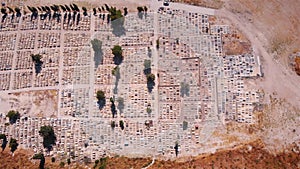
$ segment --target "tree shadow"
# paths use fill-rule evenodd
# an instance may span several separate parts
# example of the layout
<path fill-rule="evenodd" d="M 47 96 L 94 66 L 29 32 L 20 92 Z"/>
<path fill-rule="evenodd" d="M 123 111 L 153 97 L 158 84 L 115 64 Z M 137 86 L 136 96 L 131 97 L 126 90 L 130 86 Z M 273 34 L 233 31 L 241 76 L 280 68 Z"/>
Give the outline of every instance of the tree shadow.
<path fill-rule="evenodd" d="M 37 62 L 35 64 L 35 73 L 38 74 L 41 72 L 42 68 L 42 66 L 43 62 L 41 61 Z"/>
<path fill-rule="evenodd" d="M 123 56 L 117 56 L 113 57 L 114 64 L 116 65 L 120 65 L 121 64 L 123 60 Z"/>
<path fill-rule="evenodd" d="M 146 68 L 148 69 L 144 69 L 143 71 L 145 75 L 152 73 L 151 72 L 151 68 Z"/>
<path fill-rule="evenodd" d="M 94 56 L 95 68 L 96 68 L 101 64 L 103 63 L 103 56 L 102 45 L 102 41 L 101 41 L 97 39 L 93 39 L 91 42 L 93 50 L 94 50 Z"/>
<path fill-rule="evenodd" d="M 102 110 L 106 104 L 106 100 L 104 99 L 102 100 L 97 101 L 98 106 L 100 110 Z"/>
<path fill-rule="evenodd" d="M 114 118 L 117 113 L 116 107 L 113 101 L 111 105 L 111 110 L 113 118 Z"/>
<path fill-rule="evenodd" d="M 123 17 L 120 18 L 115 20 L 114 20 L 111 22 L 112 32 L 115 36 L 119 37 L 122 36 L 126 34 L 126 31 L 124 27 L 125 18 Z"/>
<path fill-rule="evenodd" d="M 147 82 L 147 86 L 148 92 L 150 92 L 151 93 L 155 85 L 155 82 L 149 81 L 151 82 Z"/>

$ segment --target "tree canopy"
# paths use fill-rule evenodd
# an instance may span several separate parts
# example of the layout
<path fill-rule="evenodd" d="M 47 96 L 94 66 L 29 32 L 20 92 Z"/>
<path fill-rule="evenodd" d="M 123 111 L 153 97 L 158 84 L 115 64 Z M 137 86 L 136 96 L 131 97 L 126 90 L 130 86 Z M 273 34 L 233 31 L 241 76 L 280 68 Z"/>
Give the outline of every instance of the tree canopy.
<path fill-rule="evenodd" d="M 20 119 L 20 115 L 18 111 L 12 110 L 10 110 L 7 115 L 8 119 L 9 117 L 9 121 L 12 125 L 13 124 L 19 119 Z"/>
<path fill-rule="evenodd" d="M 114 60 L 115 64 L 119 65 L 122 61 L 124 57 L 123 57 L 122 53 L 123 53 L 122 47 L 118 45 L 115 45 L 112 49 L 112 53 L 114 56 Z"/>
<path fill-rule="evenodd" d="M 109 10 L 111 18 L 111 21 L 113 21 L 117 19 L 119 19 L 123 17 L 121 10 L 117 10 L 116 7 L 111 7 Z"/>
<path fill-rule="evenodd" d="M 123 120 L 120 120 L 119 123 L 120 128 L 121 128 L 123 131 L 125 127 L 124 124 Z"/>
<path fill-rule="evenodd" d="M 12 138 L 11 137 L 9 144 L 9 146 L 11 150 L 10 150 L 13 154 L 14 152 L 17 148 L 19 144 L 18 144 L 16 139 Z"/>
<path fill-rule="evenodd" d="M 97 91 L 97 95 L 96 93 L 97 96 L 96 96 L 99 102 L 99 100 L 101 100 L 105 99 L 105 93 L 101 90 Z"/>
<path fill-rule="evenodd" d="M 44 169 L 45 162 L 45 158 L 43 154 L 41 153 L 37 154 L 36 154 L 31 158 L 36 159 L 40 159 L 39 169 Z M 51 158 L 52 162 L 53 162 L 53 161 Z M 55 157 L 54 160 L 55 162 Z"/>
<path fill-rule="evenodd" d="M 155 75 L 151 73 L 152 74 L 147 74 L 147 82 L 149 82 L 154 83 L 155 79 Z"/>
<path fill-rule="evenodd" d="M 3 139 L 1 147 L 2 149 L 3 152 L 7 144 L 7 138 L 5 134 L 0 134 L 0 139 Z"/>
<path fill-rule="evenodd" d="M 97 90 L 96 97 L 98 101 L 97 103 L 98 103 L 100 109 L 102 109 L 106 103 L 105 95 L 104 91 L 100 90 L 98 92 Z"/>
<path fill-rule="evenodd" d="M 31 54 L 32 61 L 35 63 L 35 72 L 38 74 L 41 70 L 43 62 L 41 61 L 42 57 L 42 55 L 38 54 Z"/>
<path fill-rule="evenodd" d="M 52 146 L 55 145 L 56 140 L 56 136 L 55 134 L 52 126 L 42 126 L 40 129 L 39 133 L 43 138 L 43 145 L 48 151 L 52 150 Z"/>

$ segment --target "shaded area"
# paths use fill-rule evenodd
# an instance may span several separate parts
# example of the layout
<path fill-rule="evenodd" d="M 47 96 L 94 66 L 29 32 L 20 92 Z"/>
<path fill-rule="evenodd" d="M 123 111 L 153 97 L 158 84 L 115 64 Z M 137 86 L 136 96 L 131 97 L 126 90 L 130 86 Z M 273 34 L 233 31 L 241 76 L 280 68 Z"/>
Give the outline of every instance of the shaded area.
<path fill-rule="evenodd" d="M 118 104 L 117 108 L 118 108 L 121 114 L 122 114 L 125 107 L 124 103 L 124 99 L 121 97 L 120 96 L 117 100 Z"/>
<path fill-rule="evenodd" d="M 118 84 L 121 77 L 120 74 L 120 70 L 119 66 L 117 66 L 112 70 L 112 74 L 116 77 L 115 85 L 113 91 L 114 94 L 117 94 L 118 90 Z"/>
<path fill-rule="evenodd" d="M 10 150 L 13 154 L 17 149 L 19 144 L 18 144 L 16 139 L 12 138 L 11 137 L 9 144 Z"/>
<path fill-rule="evenodd" d="M 114 64 L 119 65 L 121 64 L 124 58 L 123 53 L 122 47 L 118 45 L 116 45 L 110 50 L 112 50 L 112 54 L 115 56 L 113 58 Z"/>
<path fill-rule="evenodd" d="M 34 62 L 35 68 L 35 73 L 37 74 L 41 72 L 42 68 L 42 66 L 43 62 L 41 61 L 42 57 L 40 54 L 31 54 L 32 61 Z"/>
<path fill-rule="evenodd" d="M 111 7 L 109 10 L 110 14 L 108 16 L 108 21 L 110 18 L 111 22 L 112 32 L 115 36 L 119 37 L 126 34 L 125 28 L 124 27 L 124 23 L 125 19 L 122 14 L 121 10 L 117 10 L 116 7 Z M 126 13 L 127 11 L 127 7 L 125 11 Z"/>
<path fill-rule="evenodd" d="M 104 105 L 105 107 L 106 102 L 105 95 L 104 91 L 98 90 L 100 91 L 97 91 L 96 95 L 97 101 L 98 99 L 97 103 L 99 107 L 99 109 L 103 109 Z"/>
<path fill-rule="evenodd" d="M 188 96 L 189 96 L 190 90 L 190 85 L 189 84 L 185 82 L 181 82 L 180 85 L 180 95 L 181 97 Z"/>
<path fill-rule="evenodd" d="M 155 85 L 155 75 L 151 73 L 152 74 L 149 74 L 145 77 L 147 77 L 147 87 L 149 92 L 153 92 L 152 91 Z"/>
<path fill-rule="evenodd" d="M 117 112 L 115 104 L 114 98 L 111 97 L 110 99 L 111 105 L 111 110 L 113 119 L 115 116 L 116 116 Z"/>
<path fill-rule="evenodd" d="M 52 126 L 42 126 L 40 129 L 39 133 L 43 138 L 43 145 L 45 149 L 46 147 L 47 151 L 51 151 L 52 150 L 52 146 L 56 144 L 55 141 L 56 143 L 56 136 L 55 134 Z"/>
<path fill-rule="evenodd" d="M 91 40 L 92 47 L 94 52 L 94 56 L 95 68 L 96 68 L 101 64 L 103 64 L 103 56 L 102 45 L 102 41 L 101 41 L 97 39 L 92 39 L 94 40 Z"/>
<path fill-rule="evenodd" d="M 3 152 L 7 144 L 7 138 L 5 134 L 0 134 L 0 139 L 2 139 L 2 143 L 1 146 Z"/>
<path fill-rule="evenodd" d="M 10 110 L 6 116 L 7 118 L 8 116 L 10 124 L 12 124 L 16 123 L 17 120 L 20 119 L 20 115 L 18 111 L 12 110 Z"/>

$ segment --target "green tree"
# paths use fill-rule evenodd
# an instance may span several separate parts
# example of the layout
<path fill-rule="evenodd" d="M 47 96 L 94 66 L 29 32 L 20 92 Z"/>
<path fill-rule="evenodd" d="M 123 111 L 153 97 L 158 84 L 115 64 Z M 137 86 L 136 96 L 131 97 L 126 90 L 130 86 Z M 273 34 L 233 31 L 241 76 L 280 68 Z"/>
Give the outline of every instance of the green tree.
<path fill-rule="evenodd" d="M 98 92 L 97 90 L 96 97 L 98 100 L 98 101 L 106 99 L 105 98 L 105 93 L 101 90 L 99 90 Z"/>
<path fill-rule="evenodd" d="M 108 22 L 113 21 L 111 22 L 112 32 L 113 34 L 119 37 L 122 35 L 126 34 L 125 33 L 124 23 L 125 19 L 122 14 L 121 10 L 117 10 L 116 7 L 111 7 L 109 10 L 110 14 L 109 12 L 107 19 L 108 19 Z"/>
<path fill-rule="evenodd" d="M 39 133 L 43 138 L 43 144 L 44 148 L 45 148 L 49 151 L 53 150 L 52 149 L 52 146 L 55 145 L 56 140 L 56 136 L 55 134 L 52 126 L 42 126 L 40 129 Z"/>
<path fill-rule="evenodd" d="M 71 163 L 71 161 L 68 157 L 67 162 L 67 164 L 70 165 Z"/>
<path fill-rule="evenodd" d="M 147 76 L 147 82 L 150 83 L 154 83 L 155 79 L 155 75 L 151 73 L 152 74 L 147 74 L 146 78 Z"/>
<path fill-rule="evenodd" d="M 122 62 L 124 58 L 122 54 L 123 52 L 122 47 L 118 45 L 115 45 L 112 49 L 112 53 L 114 56 L 114 58 L 113 58 L 116 65 L 122 64 L 120 63 Z"/>
<path fill-rule="evenodd" d="M 123 131 L 125 127 L 124 128 L 124 124 L 123 120 L 121 120 L 120 119 L 119 124 L 120 127 Z"/>
<path fill-rule="evenodd" d="M 21 12 L 20 8 L 16 7 L 15 6 L 16 16 L 19 17 L 22 15 Z"/>
<path fill-rule="evenodd" d="M 6 13 L 6 8 L 1 8 L 1 12 L 4 16 Z"/>
<path fill-rule="evenodd" d="M 119 19 L 123 17 L 121 10 L 117 10 L 116 7 L 111 7 L 109 10 L 111 18 L 111 22 L 112 21 Z"/>
<path fill-rule="evenodd" d="M 146 110 L 149 115 L 152 111 L 150 107 L 146 107 L 148 108 Z"/>
<path fill-rule="evenodd" d="M 44 169 L 45 162 L 45 158 L 43 154 L 41 153 L 37 153 L 39 154 L 36 154 L 31 158 L 36 159 L 40 159 L 39 169 Z"/>
<path fill-rule="evenodd" d="M 155 85 L 155 75 L 151 73 L 146 75 L 147 81 L 147 87 L 149 92 L 153 92 L 152 91 Z"/>
<path fill-rule="evenodd" d="M 125 17 L 128 13 L 128 10 L 126 6 L 124 9 L 124 15 Z"/>
<path fill-rule="evenodd" d="M 9 146 L 11 150 L 10 150 L 13 154 L 14 152 L 17 148 L 19 144 L 18 144 L 16 139 L 12 138 L 11 137 L 9 144 Z"/>
<path fill-rule="evenodd" d="M 100 158 L 100 165 L 99 169 L 105 169 L 107 164 L 107 157 L 103 157 L 105 158 Z"/>
<path fill-rule="evenodd" d="M 144 12 L 144 8 L 139 6 L 138 8 L 137 6 L 137 9 L 139 13 Z"/>
<path fill-rule="evenodd" d="M 105 94 L 102 90 L 99 90 L 98 92 L 97 90 L 96 97 L 98 101 L 97 102 L 99 106 L 100 110 L 101 109 L 105 106 L 106 103 Z"/>
<path fill-rule="evenodd" d="M 7 138 L 5 134 L 0 134 L 0 139 L 2 139 L 2 145 L 1 146 L 3 152 L 7 144 Z"/>
<path fill-rule="evenodd" d="M 56 157 L 52 157 L 51 160 L 52 163 L 54 163 L 56 159 L 54 158 Z"/>
<path fill-rule="evenodd" d="M 64 162 L 60 162 L 60 166 L 61 168 L 65 166 L 65 163 Z"/>
<path fill-rule="evenodd" d="M 148 10 L 148 9 L 145 5 L 144 7 L 144 11 L 147 12 Z"/>
<path fill-rule="evenodd" d="M 179 148 L 179 144 L 176 140 L 174 148 L 175 150 L 176 158 L 178 156 Z"/>
<path fill-rule="evenodd" d="M 19 112 L 14 110 L 10 110 L 7 115 L 7 117 L 8 117 L 11 124 L 14 124 L 19 118 L 20 120 L 20 116 Z"/>
<path fill-rule="evenodd" d="M 160 46 L 159 40 L 158 38 L 156 41 L 156 48 L 159 49 L 159 44 Z"/>
<path fill-rule="evenodd" d="M 116 126 L 115 121 L 111 121 L 111 128 L 114 129 L 115 127 Z"/>
<path fill-rule="evenodd" d="M 116 107 L 114 101 L 114 100 L 111 96 L 110 100 L 111 104 L 111 108 L 113 119 L 117 113 Z"/>
<path fill-rule="evenodd" d="M 34 62 L 35 66 L 35 70 L 36 74 L 40 73 L 42 66 L 43 62 L 41 61 L 42 57 L 40 54 L 31 54 L 32 61 Z"/>

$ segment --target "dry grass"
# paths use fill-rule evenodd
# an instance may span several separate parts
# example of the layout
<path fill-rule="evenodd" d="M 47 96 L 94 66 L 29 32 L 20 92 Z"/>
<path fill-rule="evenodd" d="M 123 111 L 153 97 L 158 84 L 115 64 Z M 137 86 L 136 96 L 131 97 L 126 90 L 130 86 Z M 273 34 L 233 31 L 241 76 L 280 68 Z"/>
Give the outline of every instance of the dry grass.
<path fill-rule="evenodd" d="M 238 0 L 228 0 L 225 6 L 237 15 L 243 18 L 249 22 L 253 23 L 254 26 L 260 30 L 263 35 L 267 38 L 268 44 L 265 44 L 269 52 L 277 56 L 283 63 L 288 64 L 288 57 L 291 53 L 299 48 L 300 44 L 300 40 L 299 36 L 300 32 L 300 19 L 299 15 L 300 7 L 300 1 L 298 0 Z"/>
<path fill-rule="evenodd" d="M 299 148 L 296 144 L 292 144 L 287 151 L 274 155 L 267 152 L 264 148 L 264 144 L 259 140 L 243 146 L 237 147 L 232 150 L 221 150 L 214 154 L 204 155 L 196 157 L 185 158 L 184 161 L 179 159 L 176 161 L 170 161 L 156 160 L 154 164 L 150 169 L 170 169 L 193 168 L 199 169 L 210 168 L 273 168 L 271 169 L 280 168 L 285 168 L 294 169 L 299 168 L 300 164 Z M 13 156 L 6 150 L 1 153 L 0 164 L 0 168 L 12 169 L 13 168 L 24 168 L 33 169 L 38 168 L 39 162 L 38 160 L 30 160 L 32 152 L 21 150 L 16 151 L 15 155 Z M 126 169 L 130 168 L 135 169 L 139 169 L 147 165 L 151 162 L 151 158 L 138 158 L 116 157 L 108 158 L 106 162 L 106 169 Z M 50 158 L 47 158 L 45 168 L 61 168 L 59 165 L 60 161 L 53 163 L 50 162 Z M 83 164 L 76 164 L 72 163 L 69 167 L 67 163 L 64 168 L 83 168 L 88 167 L 93 168 L 94 164 L 89 164 L 87 167 Z M 99 164 L 98 166 L 95 168 L 99 168 Z"/>

